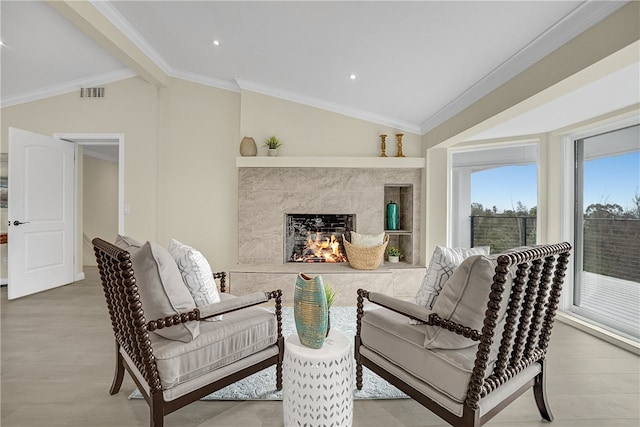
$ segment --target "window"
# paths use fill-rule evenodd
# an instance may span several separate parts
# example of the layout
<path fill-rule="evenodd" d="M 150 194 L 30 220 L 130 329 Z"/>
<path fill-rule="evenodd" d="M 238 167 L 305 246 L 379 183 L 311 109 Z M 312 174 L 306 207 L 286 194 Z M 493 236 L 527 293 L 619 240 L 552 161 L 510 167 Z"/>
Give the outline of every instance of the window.
<path fill-rule="evenodd" d="M 493 254 L 513 247 L 536 244 L 537 202 L 537 143 L 528 143 L 515 145 L 503 145 L 464 151 L 453 151 L 452 156 L 452 245 L 466 247 L 489 245 Z"/>
<path fill-rule="evenodd" d="M 605 133 L 574 140 L 575 160 L 575 225 L 573 312 L 628 335 L 639 338 L 640 310 L 640 125 L 635 125 Z"/>

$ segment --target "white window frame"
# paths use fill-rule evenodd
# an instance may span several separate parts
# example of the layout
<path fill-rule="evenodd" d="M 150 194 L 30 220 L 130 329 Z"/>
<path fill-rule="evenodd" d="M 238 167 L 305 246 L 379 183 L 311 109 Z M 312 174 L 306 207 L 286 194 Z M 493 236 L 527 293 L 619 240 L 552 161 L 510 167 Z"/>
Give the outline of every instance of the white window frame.
<path fill-rule="evenodd" d="M 448 229 L 447 240 L 451 246 L 457 246 L 468 247 L 470 242 L 469 221 L 471 200 L 470 193 L 470 176 L 474 169 L 484 166 L 492 166 L 496 167 L 511 166 L 524 163 L 515 162 L 505 157 L 501 159 L 494 157 L 489 160 L 482 160 L 475 162 L 467 167 L 455 165 L 454 158 L 455 154 L 471 153 L 502 148 L 519 147 L 531 147 L 535 150 L 536 180 L 536 191 L 537 206 L 540 207 L 541 191 L 541 172 L 540 157 L 541 153 L 540 146 L 541 141 L 538 137 L 524 140 L 513 140 L 497 142 L 486 142 L 482 144 L 471 145 L 449 149 L 449 155 L 451 191 L 449 193 L 449 210 L 450 216 L 449 220 L 451 225 Z M 536 220 L 536 240 L 540 241 L 540 208 Z M 461 227 L 463 224 L 467 229 L 456 232 L 456 227 Z"/>

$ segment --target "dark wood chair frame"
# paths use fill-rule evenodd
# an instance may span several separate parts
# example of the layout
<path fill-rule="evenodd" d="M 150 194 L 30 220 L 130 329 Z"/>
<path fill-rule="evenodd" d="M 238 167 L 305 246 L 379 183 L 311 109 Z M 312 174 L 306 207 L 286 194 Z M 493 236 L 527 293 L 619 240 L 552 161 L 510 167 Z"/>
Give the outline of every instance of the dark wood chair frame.
<path fill-rule="evenodd" d="M 362 366 L 367 367 L 453 426 L 460 427 L 477 427 L 483 425 L 527 390 L 533 388 L 534 396 L 540 415 L 547 421 L 553 421 L 546 394 L 546 354 L 556 312 L 559 304 L 561 291 L 571 247 L 569 243 L 544 245 L 499 256 L 487 305 L 482 332 L 441 318 L 436 312 L 429 316 L 427 324 L 440 327 L 475 341 L 480 341 L 461 417 L 452 413 L 427 396 L 395 376 L 371 360 L 360 354 L 361 338 L 361 326 L 365 299 L 411 318 L 421 320 L 396 308 L 371 300 L 368 291 L 359 288 L 357 300 L 357 323 L 354 353 L 356 361 L 356 387 L 362 389 Z M 479 414 L 479 401 L 497 389 L 526 368 L 536 363 L 540 365 L 541 371 L 537 376 L 512 393 L 487 413 Z M 506 295 L 507 309 L 505 316 L 505 326 L 501 339 L 498 355 L 492 372 L 485 378 L 497 323 L 498 313 L 505 297 L 505 282 L 512 266 L 517 266 L 510 295 Z"/>
<path fill-rule="evenodd" d="M 150 427 L 162 427 L 165 416 L 213 392 L 275 364 L 276 366 L 276 390 L 282 390 L 282 364 L 284 352 L 284 340 L 282 334 L 282 290 L 277 290 L 265 293 L 267 300 L 274 299 L 277 322 L 277 343 L 279 353 L 270 358 L 206 385 L 174 400 L 165 401 L 148 332 L 187 322 L 201 320 L 200 312 L 197 308 L 186 313 L 147 322 L 141 304 L 129 252 L 101 239 L 95 238 L 93 243 L 110 317 L 115 335 L 116 359 L 115 375 L 110 390 L 111 395 L 118 393 L 123 381 L 125 370 L 127 370 L 150 407 Z M 215 273 L 214 277 L 221 280 L 220 289 L 222 293 L 226 290 L 226 273 Z M 150 391 L 147 394 L 134 371 L 139 372 L 144 378 Z M 136 366 L 129 366 L 127 361 L 121 354 L 121 349 L 125 351 Z M 245 307 L 215 314 L 222 314 L 241 309 Z"/>

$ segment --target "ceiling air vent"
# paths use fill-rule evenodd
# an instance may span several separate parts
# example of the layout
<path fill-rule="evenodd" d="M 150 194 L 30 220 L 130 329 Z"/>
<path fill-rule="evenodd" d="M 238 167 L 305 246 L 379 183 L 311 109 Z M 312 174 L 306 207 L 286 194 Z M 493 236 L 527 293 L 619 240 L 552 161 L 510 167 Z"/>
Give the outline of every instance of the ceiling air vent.
<path fill-rule="evenodd" d="M 80 97 L 81 99 L 85 99 L 104 98 L 105 96 L 105 88 L 103 87 L 90 87 L 88 88 L 80 88 Z"/>

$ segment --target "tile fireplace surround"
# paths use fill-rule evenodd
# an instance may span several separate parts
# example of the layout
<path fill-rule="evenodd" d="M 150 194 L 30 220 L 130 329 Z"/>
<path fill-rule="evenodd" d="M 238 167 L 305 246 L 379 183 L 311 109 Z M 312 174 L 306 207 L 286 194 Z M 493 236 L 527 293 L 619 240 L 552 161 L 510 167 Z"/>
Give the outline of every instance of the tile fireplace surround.
<path fill-rule="evenodd" d="M 238 167 L 238 217 L 239 264 L 230 272 L 229 281 L 233 293 L 238 295 L 279 288 L 284 291 L 283 302 L 292 303 L 296 275 L 301 272 L 313 275 L 320 274 L 339 291 L 338 305 L 355 305 L 357 288 L 363 288 L 407 299 L 414 296 L 425 273 L 425 267 L 408 263 L 394 264 L 386 263 L 377 270 L 369 271 L 356 270 L 343 263 L 283 263 L 285 213 L 335 214 L 355 214 L 355 231 L 367 234 L 383 232 L 386 201 L 384 190 L 385 185 L 413 185 L 413 236 L 411 261 L 417 263 L 420 258 L 419 250 L 420 202 L 422 178 L 422 168 L 274 167 Z"/>

